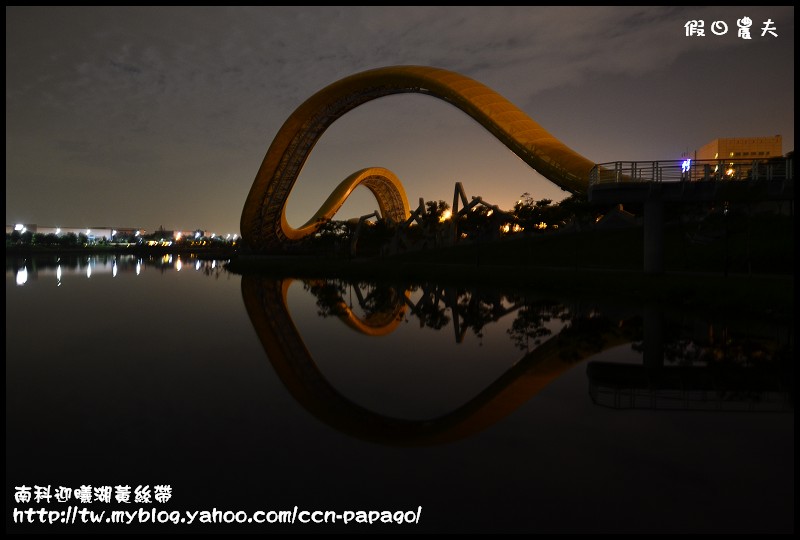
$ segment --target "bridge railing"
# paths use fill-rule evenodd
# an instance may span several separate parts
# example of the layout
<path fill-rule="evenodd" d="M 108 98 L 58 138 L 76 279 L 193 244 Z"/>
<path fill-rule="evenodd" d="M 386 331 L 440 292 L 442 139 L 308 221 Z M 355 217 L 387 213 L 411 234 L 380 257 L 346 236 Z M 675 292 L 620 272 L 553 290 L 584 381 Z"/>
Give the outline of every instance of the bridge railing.
<path fill-rule="evenodd" d="M 793 158 L 773 158 L 750 160 L 745 159 L 709 160 L 693 160 L 689 159 L 668 161 L 621 161 L 598 164 L 590 171 L 589 187 L 600 184 L 635 182 L 728 181 L 763 180 L 793 180 Z"/>

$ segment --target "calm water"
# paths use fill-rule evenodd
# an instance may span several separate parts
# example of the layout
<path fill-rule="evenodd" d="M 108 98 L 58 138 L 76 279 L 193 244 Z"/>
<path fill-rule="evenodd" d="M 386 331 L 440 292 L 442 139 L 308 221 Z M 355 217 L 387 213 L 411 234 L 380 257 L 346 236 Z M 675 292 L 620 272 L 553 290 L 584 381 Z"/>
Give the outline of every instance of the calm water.
<path fill-rule="evenodd" d="M 793 334 L 789 322 L 742 320 L 624 305 L 587 303 L 536 292 L 457 288 L 438 283 L 350 283 L 339 280 L 296 280 L 229 274 L 221 262 L 167 256 L 157 259 L 113 258 L 6 261 L 6 475 L 7 531 L 33 531 L 36 526 L 11 524 L 12 508 L 62 510 L 72 505 L 99 510 L 213 511 L 357 510 L 421 511 L 418 525 L 278 525 L 86 525 L 86 532 L 161 530 L 167 532 L 559 532 L 793 532 L 794 524 Z M 70 502 L 14 503 L 16 485 L 61 487 L 170 485 L 173 496 L 165 503 Z M 82 530 L 76 525 L 40 525 L 38 530 L 65 532 Z"/>

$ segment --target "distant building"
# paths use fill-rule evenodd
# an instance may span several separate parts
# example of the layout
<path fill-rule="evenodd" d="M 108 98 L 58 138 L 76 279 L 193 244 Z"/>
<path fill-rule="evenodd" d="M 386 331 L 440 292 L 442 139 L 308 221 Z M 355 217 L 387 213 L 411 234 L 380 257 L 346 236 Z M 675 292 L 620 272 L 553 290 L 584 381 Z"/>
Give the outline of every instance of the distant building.
<path fill-rule="evenodd" d="M 12 225 L 6 224 L 6 234 L 9 234 L 15 231 L 22 233 L 29 231 L 35 233 L 37 232 L 37 224 L 16 224 Z"/>
<path fill-rule="evenodd" d="M 715 139 L 695 151 L 695 160 L 738 159 L 768 159 L 782 156 L 782 135 L 776 135 L 772 137 L 744 137 Z"/>
<path fill-rule="evenodd" d="M 186 230 L 166 230 L 161 227 L 151 233 L 142 228 L 118 227 L 93 227 L 85 228 L 40 226 L 36 224 L 6 224 L 6 235 L 15 231 L 23 234 L 27 232 L 37 234 L 54 234 L 58 236 L 72 233 L 76 235 L 85 235 L 91 243 L 101 241 L 114 242 L 116 238 L 123 238 L 151 236 L 160 241 L 177 241 L 182 239 L 219 238 L 236 241 L 238 234 L 218 235 L 210 231 L 202 229 Z"/>
<path fill-rule="evenodd" d="M 16 231 L 21 233 L 30 232 L 37 234 L 55 234 L 59 236 L 72 233 L 76 235 L 85 234 L 91 243 L 92 242 L 103 240 L 112 241 L 114 237 L 123 236 L 131 236 L 145 233 L 144 229 L 128 228 L 94 227 L 90 228 L 58 227 L 45 227 L 34 224 L 18 224 L 12 225 L 6 224 L 6 234 Z"/>

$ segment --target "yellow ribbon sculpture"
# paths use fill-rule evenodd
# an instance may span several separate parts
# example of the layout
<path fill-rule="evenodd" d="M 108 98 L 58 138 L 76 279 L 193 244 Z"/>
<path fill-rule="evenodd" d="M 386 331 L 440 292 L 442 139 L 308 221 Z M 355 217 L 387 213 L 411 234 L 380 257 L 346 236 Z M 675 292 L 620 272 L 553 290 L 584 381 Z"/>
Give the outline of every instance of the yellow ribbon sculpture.
<path fill-rule="evenodd" d="M 327 128 L 342 115 L 362 104 L 381 97 L 402 93 L 421 93 L 431 95 L 456 106 L 478 122 L 530 166 L 552 182 L 571 193 L 585 193 L 588 187 L 589 174 L 595 164 L 566 146 L 506 99 L 481 83 L 459 74 L 438 68 L 419 66 L 396 66 L 365 71 L 342 79 L 317 92 L 296 109 L 281 127 L 269 148 L 246 199 L 240 222 L 242 238 L 252 251 L 271 250 L 300 240 L 316 231 L 320 225 L 332 217 L 355 188 L 362 184 L 372 191 L 378 202 L 382 217 L 399 223 L 409 217 L 409 206 L 406 194 L 399 180 L 391 171 L 381 168 L 366 168 L 351 175 L 337 187 L 314 216 L 298 229 L 291 228 L 286 219 L 285 208 L 289 195 L 311 150 Z"/>

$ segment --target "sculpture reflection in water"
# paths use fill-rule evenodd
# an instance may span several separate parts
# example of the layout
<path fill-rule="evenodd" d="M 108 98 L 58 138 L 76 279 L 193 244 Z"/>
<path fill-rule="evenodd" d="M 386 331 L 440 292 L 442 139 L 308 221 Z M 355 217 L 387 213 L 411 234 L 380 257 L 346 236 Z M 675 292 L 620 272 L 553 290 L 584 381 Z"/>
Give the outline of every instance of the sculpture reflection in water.
<path fill-rule="evenodd" d="M 484 327 L 514 313 L 507 333 L 520 350 L 529 350 L 518 362 L 466 403 L 444 415 L 427 420 L 410 420 L 382 415 L 362 407 L 345 397 L 325 379 L 299 334 L 287 308 L 287 292 L 294 279 L 245 274 L 242 278 L 242 295 L 249 315 L 273 368 L 296 400 L 315 417 L 340 431 L 361 439 L 398 446 L 433 445 L 458 440 L 476 434 L 507 416 L 579 362 L 612 347 L 630 343 L 635 351 L 644 349 L 644 366 L 596 362 L 589 363 L 590 396 L 597 405 L 622 402 L 617 396 L 640 384 L 656 393 L 684 391 L 687 379 L 664 376 L 697 363 L 690 353 L 700 358 L 721 360 L 708 370 L 720 375 L 709 382 L 701 377 L 694 379 L 695 386 L 707 383 L 706 402 L 765 402 L 759 378 L 743 395 L 740 391 L 749 386 L 746 379 L 734 375 L 738 372 L 754 373 L 752 365 L 777 386 L 782 406 L 771 410 L 792 409 L 791 389 L 784 386 L 783 360 L 791 355 L 791 335 L 783 345 L 777 341 L 749 342 L 738 357 L 726 355 L 694 338 L 663 339 L 664 327 L 654 328 L 652 317 L 663 324 L 658 311 L 638 311 L 628 315 L 601 314 L 597 309 L 582 309 L 541 298 L 533 300 L 525 296 L 428 284 L 408 285 L 355 284 L 335 279 L 304 279 L 304 288 L 317 298 L 318 316 L 337 317 L 358 333 L 375 336 L 389 334 L 408 315 L 416 317 L 420 325 L 441 330 L 452 322 L 456 341 L 461 341 L 470 329 L 479 337 Z M 344 300 L 348 288 L 354 291 L 361 316 Z M 561 330 L 553 336 L 548 324 L 556 319 L 564 323 Z M 649 379 L 631 379 L 630 372 L 640 367 Z M 724 387 L 726 383 L 735 380 L 739 390 Z M 726 379 L 724 373 L 733 374 L 734 379 Z"/>
<path fill-rule="evenodd" d="M 457 440 L 474 434 L 493 424 L 519 407 L 579 360 L 594 354 L 603 348 L 630 341 L 623 328 L 590 329 L 594 339 L 581 339 L 585 329 L 578 325 L 572 325 L 574 336 L 566 329 L 533 350 L 467 403 L 441 417 L 419 421 L 390 417 L 367 410 L 343 396 L 325 379 L 303 342 L 287 309 L 286 297 L 288 289 L 293 280 L 245 274 L 242 278 L 242 292 L 247 311 L 270 361 L 284 384 L 298 401 L 312 414 L 335 429 L 362 439 L 392 445 L 431 445 Z M 335 315 L 360 332 L 371 335 L 389 332 L 398 324 L 407 310 L 421 315 L 420 321 L 438 327 L 444 325 L 444 314 L 431 297 L 446 298 L 455 294 L 442 289 L 424 292 L 420 303 L 412 304 L 405 288 L 394 287 L 376 288 L 363 300 L 368 312 L 363 319 L 357 319 L 342 297 L 342 282 L 310 280 L 305 285 L 317 297 L 321 315 Z M 462 297 L 454 312 L 469 315 L 461 323 L 462 329 L 468 326 L 479 332 L 482 322 L 490 321 L 508 308 L 499 309 L 480 302 L 470 302 Z M 482 305 L 482 310 L 475 311 L 477 305 Z"/>
<path fill-rule="evenodd" d="M 506 332 L 524 357 L 471 401 L 450 414 L 430 422 L 413 422 L 384 417 L 364 410 L 340 395 L 321 375 L 292 322 L 284 301 L 291 279 L 242 276 L 243 295 L 251 318 L 272 363 L 300 403 L 335 427 L 363 437 L 398 444 L 427 444 L 454 439 L 479 431 L 512 411 L 578 362 L 608 348 L 625 343 L 644 360 L 634 364 L 591 359 L 587 366 L 589 394 L 595 405 L 620 409 L 632 408 L 737 411 L 793 411 L 793 326 L 789 323 L 747 321 L 739 325 L 699 320 L 695 314 L 663 314 L 657 306 L 612 312 L 592 306 L 579 307 L 550 299 L 502 293 L 496 289 L 460 288 L 432 283 L 386 285 L 326 279 L 304 280 L 304 288 L 316 297 L 319 316 L 338 318 L 361 335 L 378 336 L 393 333 L 404 318 L 415 319 L 421 327 L 442 330 L 452 327 L 455 342 L 461 343 L 470 331 L 480 340 L 486 327 L 513 316 Z M 61 286 L 62 280 L 81 279 L 91 281 L 135 276 L 150 269 L 160 272 L 199 273 L 216 279 L 226 274 L 225 261 L 170 254 L 155 257 L 117 256 L 6 258 L 7 274 L 13 275 L 17 285 L 52 280 Z M 354 294 L 359 316 L 344 300 L 347 290 Z"/>

